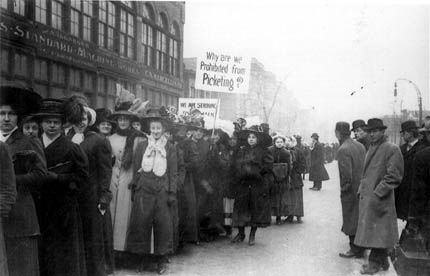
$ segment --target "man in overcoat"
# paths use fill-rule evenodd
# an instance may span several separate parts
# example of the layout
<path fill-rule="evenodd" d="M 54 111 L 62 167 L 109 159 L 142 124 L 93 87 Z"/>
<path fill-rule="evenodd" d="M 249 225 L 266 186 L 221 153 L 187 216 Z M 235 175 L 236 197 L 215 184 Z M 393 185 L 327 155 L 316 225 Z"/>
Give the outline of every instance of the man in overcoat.
<path fill-rule="evenodd" d="M 350 249 L 344 253 L 339 253 L 340 257 L 347 258 L 351 258 L 355 257 L 359 258 L 363 257 L 364 249 L 354 244 L 358 220 L 358 210 L 359 200 L 357 197 L 357 193 L 362 175 L 366 151 L 364 146 L 360 143 L 351 139 L 350 125 L 346 122 L 338 122 L 336 125 L 335 132 L 340 144 L 337 154 L 340 180 L 341 200 L 343 221 L 342 230 L 349 238 Z"/>
<path fill-rule="evenodd" d="M 2 142 L 0 142 L 0 205 L 0 275 L 9 276 L 3 233 L 3 228 L 1 220 L 7 217 L 12 207 L 16 200 L 16 182 L 15 176 L 14 169 L 11 157 L 7 149 L 7 146 Z"/>
<path fill-rule="evenodd" d="M 3 224 L 5 244 L 9 271 L 10 276 L 20 276 L 39 275 L 38 242 L 40 231 L 38 218 L 35 201 L 40 192 L 40 178 L 47 173 L 45 156 L 40 141 L 36 138 L 26 136 L 18 129 L 18 125 L 23 118 L 33 112 L 37 111 L 41 97 L 31 89 L 14 83 L 6 83 L 0 87 L 0 141 L 4 141 L 7 145 L 14 162 L 14 170 L 16 177 L 16 183 L 17 193 L 16 202 L 10 211 L 8 218 L 3 219 L 2 224 Z"/>
<path fill-rule="evenodd" d="M 430 209 L 427 207 L 430 206 L 430 147 L 427 147 L 416 153 L 412 169 L 413 169 L 413 180 L 411 184 L 409 212 L 408 218 L 407 229 L 415 233 L 421 233 L 423 236 L 428 249 L 430 248 Z M 430 142 L 430 122 L 426 122 L 423 128 L 420 129 L 424 136 L 423 138 L 429 142 Z"/>
<path fill-rule="evenodd" d="M 314 181 L 313 187 L 309 189 L 316 191 L 320 191 L 322 187 L 322 181 L 330 180 L 324 165 L 325 158 L 324 157 L 324 145 L 319 142 L 319 137 L 317 133 L 313 133 L 311 137 L 312 138 L 311 155 L 311 163 L 309 175 L 309 181 Z"/>
<path fill-rule="evenodd" d="M 366 124 L 364 120 L 359 119 L 354 121 L 353 120 L 351 132 L 352 131 L 354 134 L 356 142 L 357 141 L 364 145 L 366 149 L 366 151 L 368 150 L 370 145 L 370 141 L 367 133 L 365 130 L 365 128 Z"/>
<path fill-rule="evenodd" d="M 404 173 L 402 181 L 400 186 L 395 189 L 395 198 L 397 218 L 404 220 L 407 220 L 408 216 L 409 208 L 410 191 L 412 183 L 413 177 L 413 162 L 417 153 L 425 147 L 424 143 L 420 142 L 418 138 L 419 134 L 418 129 L 416 122 L 412 120 L 408 120 L 401 124 L 401 134 L 405 142 L 400 148 L 403 156 L 404 162 Z"/>
<path fill-rule="evenodd" d="M 387 270 L 389 266 L 387 250 L 393 248 L 399 239 L 394 198 L 394 190 L 401 182 L 403 175 L 403 158 L 399 147 L 387 141 L 385 134 L 386 127 L 380 119 L 373 118 L 368 120 L 367 129 L 370 138 L 371 144 L 366 156 L 363 174 L 358 192 L 360 200 L 359 205 L 359 220 L 355 239 L 354 243 L 359 246 L 372 249 L 369 256 L 369 263 L 362 267 L 361 274 L 374 274 L 381 270 Z"/>

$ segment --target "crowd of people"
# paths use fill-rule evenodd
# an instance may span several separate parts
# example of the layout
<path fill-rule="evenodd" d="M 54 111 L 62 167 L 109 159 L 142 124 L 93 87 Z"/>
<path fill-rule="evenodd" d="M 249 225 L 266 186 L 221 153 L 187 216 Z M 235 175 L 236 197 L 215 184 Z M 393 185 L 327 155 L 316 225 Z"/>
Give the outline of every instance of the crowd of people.
<path fill-rule="evenodd" d="M 399 146 L 388 141 L 385 131 L 387 129 L 382 120 L 375 118 L 369 119 L 367 123 L 363 120 L 357 120 L 352 123 L 352 130 L 348 122 L 337 122 L 335 130 L 336 136 L 340 143 L 337 153 L 337 157 L 339 169 L 343 223 L 342 230 L 349 238 L 350 249 L 346 252 L 339 255 L 344 258 L 362 258 L 366 249 L 370 249 L 369 260 L 361 269 L 361 273 L 372 275 L 381 271 L 389 270 L 389 256 L 396 260 L 396 248 L 402 247 L 405 237 L 412 237 L 415 245 L 406 248 L 427 255 L 430 250 L 430 213 L 428 208 L 430 200 L 429 180 L 430 136 L 430 118 L 426 116 L 426 121 L 420 128 L 414 120 L 408 120 L 402 123 L 400 132 L 405 144 Z M 399 243 L 399 232 L 397 219 L 407 221 L 404 231 L 403 238 Z M 416 262 L 413 268 L 417 271 L 422 271 Z M 355 139 L 351 139 L 351 132 L 354 132 Z"/>
<path fill-rule="evenodd" d="M 254 245 L 258 228 L 269 226 L 274 215 L 276 224 L 303 222 L 303 176 L 308 170 L 311 176 L 315 173 L 307 160 L 300 136 L 285 136 L 270 132 L 269 124 L 246 126 L 246 121 L 241 118 L 234 122 L 235 132 L 230 136 L 221 129 L 206 129 L 200 112 L 192 109 L 188 116 L 178 116 L 173 107 L 154 108 L 124 89 L 116 98 L 114 112 L 107 109 L 91 109 L 85 96 L 77 95 L 62 99 L 42 98 L 30 88 L 14 83 L 4 83 L 0 88 L 0 124 L 1 184 L 0 188 L 1 234 L 1 275 L 20 276 L 34 275 L 59 276 L 107 275 L 113 273 L 116 267 L 134 268 L 141 271 L 150 270 L 162 274 L 166 271 L 170 256 L 189 244 L 212 241 L 221 236 L 231 236 L 233 227 L 239 231 L 230 241 L 234 243 L 243 242 L 246 237 L 245 228 L 250 227 L 248 245 Z"/>

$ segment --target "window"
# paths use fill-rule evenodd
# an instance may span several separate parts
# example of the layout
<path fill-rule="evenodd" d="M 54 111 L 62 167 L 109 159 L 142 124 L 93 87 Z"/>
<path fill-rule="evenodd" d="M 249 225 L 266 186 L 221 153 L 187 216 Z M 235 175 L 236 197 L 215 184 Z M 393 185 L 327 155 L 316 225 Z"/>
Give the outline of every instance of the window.
<path fill-rule="evenodd" d="M 107 91 L 109 95 L 116 95 L 116 81 L 114 79 L 110 78 L 108 78 L 107 85 Z"/>
<path fill-rule="evenodd" d="M 91 41 L 91 20 L 93 13 L 93 5 L 92 1 L 85 1 L 81 4 L 83 4 L 83 39 L 89 41 Z"/>
<path fill-rule="evenodd" d="M 47 20 L 47 11 L 46 0 L 36 0 L 35 3 L 35 19 L 36 21 L 41 23 L 46 24 Z M 3 1 L 6 2 L 8 1 Z"/>
<path fill-rule="evenodd" d="M 62 30 L 62 26 L 63 8 L 63 1 L 65 0 L 52 0 L 52 7 L 51 22 L 51 26 L 56 29 L 61 30 Z"/>
<path fill-rule="evenodd" d="M 80 88 L 81 86 L 81 77 L 80 73 L 81 73 L 79 70 L 71 68 L 69 72 L 69 82 L 70 86 L 74 87 L 75 88 Z"/>
<path fill-rule="evenodd" d="M 167 58 L 166 59 L 167 53 L 167 49 L 166 36 L 163 32 L 159 31 L 157 31 L 157 35 L 156 52 L 156 69 L 160 70 L 161 71 L 167 72 L 167 68 L 166 64 Z"/>
<path fill-rule="evenodd" d="M 105 36 L 107 25 L 107 2 L 102 1 L 100 2 L 99 3 L 99 17 L 98 36 L 98 45 L 102 47 L 106 48 L 106 45 Z"/>
<path fill-rule="evenodd" d="M 27 68 L 28 64 L 27 56 L 23 54 L 15 53 L 14 66 L 14 71 L 16 75 L 24 77 L 28 77 L 28 72 Z"/>
<path fill-rule="evenodd" d="M 35 59 L 34 64 L 34 77 L 39 80 L 47 81 L 48 79 L 47 67 L 47 62 L 44 60 L 39 59 Z"/>
<path fill-rule="evenodd" d="M 9 73 L 9 51 L 5 49 L 1 49 L 1 61 L 0 59 L 1 65 L 1 71 Z"/>
<path fill-rule="evenodd" d="M 174 76 L 178 76 L 179 70 L 179 64 L 178 57 L 179 59 L 178 46 L 178 42 L 174 39 L 170 39 L 169 52 L 169 68 L 170 72 L 169 73 Z"/>
<path fill-rule="evenodd" d="M 25 0 L 14 0 L 13 3 L 13 11 L 18 14 L 24 16 L 25 16 Z M 7 2 L 7 1 L 2 0 L 2 1 Z"/>
<path fill-rule="evenodd" d="M 71 11 L 70 26 L 70 30 L 71 34 L 77 37 L 79 37 L 79 19 L 80 13 L 79 11 L 72 8 Z M 71 3 L 75 3 L 77 2 L 73 2 Z"/>
<path fill-rule="evenodd" d="M 107 93 L 106 88 L 106 78 L 103 76 L 99 76 L 97 82 L 98 87 L 97 90 L 99 94 L 105 94 Z"/>
<path fill-rule="evenodd" d="M 119 52 L 121 56 L 129 57 L 130 58 L 134 58 L 134 16 L 123 9 L 121 9 L 120 18 L 120 45 Z"/>
<path fill-rule="evenodd" d="M 108 20 L 107 33 L 107 48 L 111 50 L 114 50 L 114 30 L 116 22 L 115 19 L 116 9 L 114 4 L 110 2 L 109 1 L 107 6 L 108 8 L 108 15 L 107 22 Z"/>
<path fill-rule="evenodd" d="M 154 46 L 153 27 L 147 24 L 143 23 L 142 45 L 143 53 L 142 57 L 142 61 L 145 65 L 150 66 L 152 66 L 153 62 L 151 61 L 153 60 Z"/>
<path fill-rule="evenodd" d="M 53 63 L 51 67 L 51 81 L 58 84 L 64 85 L 65 83 L 65 69 L 63 65 L 57 63 Z"/>
<path fill-rule="evenodd" d="M 84 75 L 84 89 L 93 91 L 93 75 L 90 73 L 85 72 Z"/>

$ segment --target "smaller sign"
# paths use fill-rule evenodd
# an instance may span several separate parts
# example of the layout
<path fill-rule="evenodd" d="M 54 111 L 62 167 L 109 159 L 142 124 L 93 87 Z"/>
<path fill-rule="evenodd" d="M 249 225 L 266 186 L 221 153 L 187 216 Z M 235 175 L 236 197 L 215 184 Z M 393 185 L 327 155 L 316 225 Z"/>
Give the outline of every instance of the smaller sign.
<path fill-rule="evenodd" d="M 251 65 L 251 59 L 240 55 L 235 55 L 220 51 L 207 51 L 197 58 L 196 69 L 195 88 L 201 90 L 218 92 L 231 93 L 235 94 L 240 93 L 244 94 L 248 93 Z"/>
<path fill-rule="evenodd" d="M 218 113 L 217 111 L 219 106 L 218 103 L 218 99 L 204 98 L 179 98 L 178 107 L 178 115 L 190 115 L 192 111 L 196 110 L 200 111 L 205 119 L 210 118 L 215 119 Z"/>

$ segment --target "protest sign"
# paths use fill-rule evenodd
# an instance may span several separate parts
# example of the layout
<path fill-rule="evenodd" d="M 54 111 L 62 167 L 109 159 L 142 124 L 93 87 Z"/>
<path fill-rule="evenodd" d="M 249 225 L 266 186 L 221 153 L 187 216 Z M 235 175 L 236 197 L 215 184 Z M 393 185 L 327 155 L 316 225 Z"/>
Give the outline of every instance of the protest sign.
<path fill-rule="evenodd" d="M 179 98 L 178 107 L 179 105 L 178 111 L 178 115 L 190 115 L 190 112 L 195 109 L 199 110 L 202 113 L 203 117 L 210 117 L 215 118 L 217 115 L 217 111 L 219 106 L 218 103 L 218 99 L 204 98 Z"/>
<path fill-rule="evenodd" d="M 206 51 L 197 58 L 196 71 L 195 88 L 200 90 L 239 94 L 244 94 L 248 93 L 250 75 L 251 61 L 249 58 L 220 51 Z"/>

